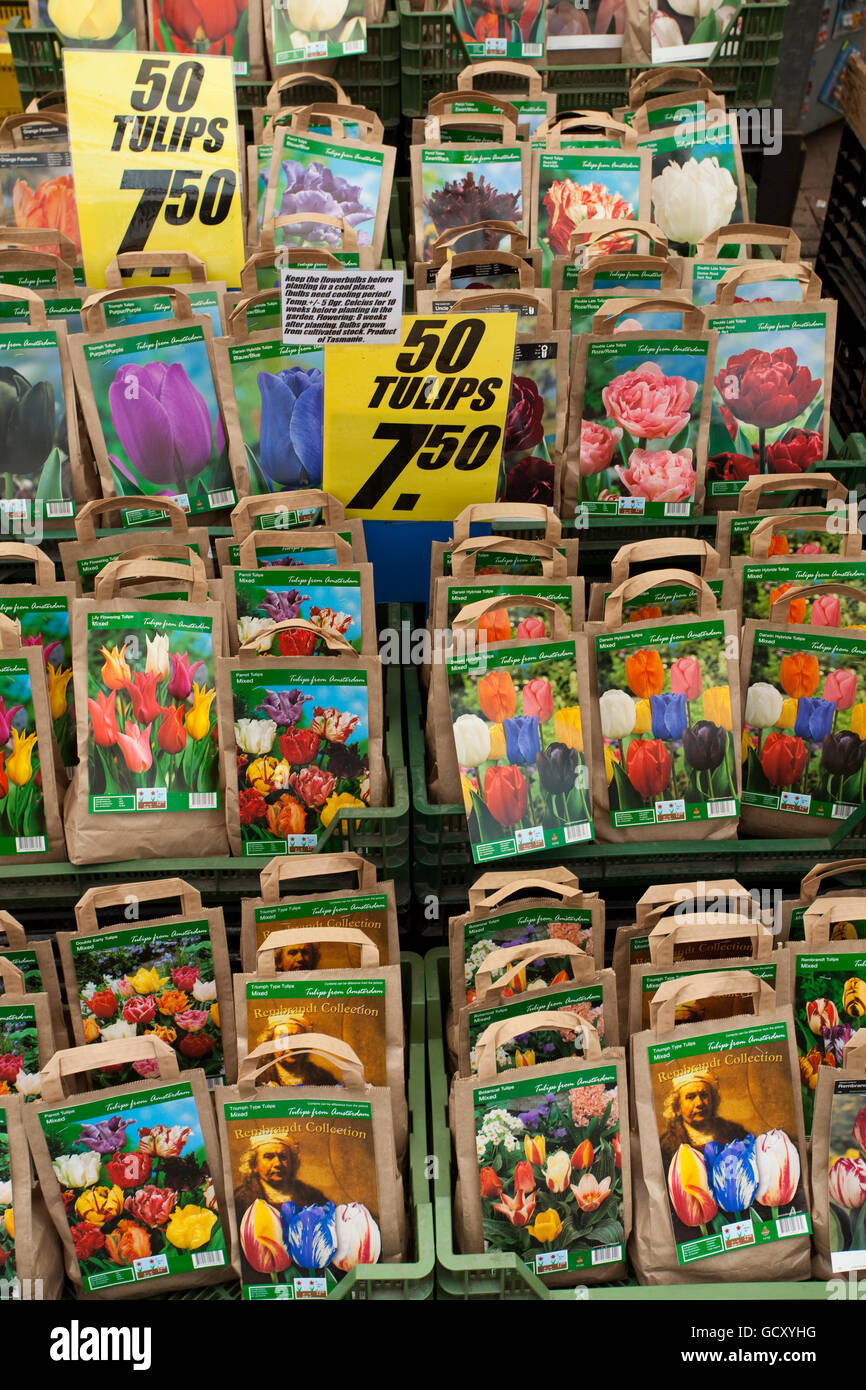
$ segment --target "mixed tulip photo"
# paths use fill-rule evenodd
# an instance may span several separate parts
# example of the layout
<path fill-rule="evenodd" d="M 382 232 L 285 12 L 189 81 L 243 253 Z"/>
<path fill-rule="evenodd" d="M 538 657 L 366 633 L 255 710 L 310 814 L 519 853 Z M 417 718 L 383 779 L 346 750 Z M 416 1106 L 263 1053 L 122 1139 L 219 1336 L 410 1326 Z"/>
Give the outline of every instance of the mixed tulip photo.
<path fill-rule="evenodd" d="M 862 569 L 854 563 L 854 567 L 841 574 L 836 567 L 823 572 L 813 568 L 808 557 L 802 565 L 797 563 L 796 556 L 814 557 L 824 553 L 817 540 L 797 542 L 799 534 L 786 532 L 771 541 L 776 557 L 789 553 L 790 561 L 769 565 L 758 562 L 754 569 L 748 567 L 743 574 L 742 603 L 743 619 L 751 618 L 769 620 L 775 603 L 787 593 L 795 589 L 828 582 L 858 585 Z M 783 620 L 790 624 L 807 624 L 816 628 L 859 628 L 863 612 L 862 601 L 843 594 L 821 593 L 815 596 L 806 595 L 794 599 L 781 611 Z M 790 544 L 797 544 L 795 553 L 774 545 L 776 541 L 788 542 L 790 536 Z"/>
<path fill-rule="evenodd" d="M 31 505 L 72 499 L 72 476 L 68 450 L 65 397 L 61 363 L 55 335 L 49 329 L 42 346 L 22 347 L 20 338 L 0 336 L 0 495 L 6 501 L 26 501 Z"/>
<path fill-rule="evenodd" d="M 505 840 L 528 838 L 532 850 L 566 842 L 564 836 L 584 825 L 589 833 L 577 832 L 582 838 L 591 839 L 591 820 L 581 715 L 578 704 L 573 649 L 571 655 L 552 659 L 527 653 L 524 661 L 513 662 L 514 651 L 500 654 L 488 652 L 485 671 L 448 671 L 455 750 L 473 854 L 483 846 Z M 517 832 L 533 829 L 541 835 L 522 837 Z"/>
<path fill-rule="evenodd" d="M 356 571 L 354 584 L 345 581 L 353 578 L 349 572 L 329 573 L 310 569 L 303 572 L 270 568 L 266 571 L 236 571 L 235 576 L 238 640 L 242 643 L 252 640 L 256 642 L 255 650 L 262 654 L 299 654 L 298 645 L 308 647 L 312 656 L 327 652 L 325 636 L 339 637 L 361 652 L 361 596 L 360 577 Z M 274 624 L 291 619 L 302 619 L 314 625 L 323 635 L 298 631 L 281 632 L 274 637 L 272 630 Z"/>
<path fill-rule="evenodd" d="M 617 1086 L 594 1083 L 548 1092 L 519 1095 L 496 1107 L 476 1103 L 476 1143 L 485 1249 L 513 1253 L 530 1262 L 543 1251 L 564 1251 L 583 1257 L 577 1267 L 590 1264 L 592 1249 L 624 1245 L 622 1154 Z"/>
<path fill-rule="evenodd" d="M 137 46 L 135 0 L 39 0 L 38 26 L 57 30 L 65 46 L 101 49 L 115 49 L 134 50 Z"/>
<path fill-rule="evenodd" d="M 224 1057 L 212 953 L 207 926 L 150 928 L 145 924 L 135 940 L 122 934 L 94 950 L 93 945 L 101 942 L 105 932 L 96 937 L 73 937 L 71 942 L 85 1043 L 89 1044 L 133 1037 L 154 1036 L 174 1048 L 180 1069 L 201 1068 L 208 1077 L 224 1076 Z M 94 1087 L 111 1086 L 140 1079 L 139 1063 L 91 1072 Z"/>
<path fill-rule="evenodd" d="M 85 1290 L 105 1285 L 104 1276 L 124 1270 L 158 1283 L 158 1276 L 186 1272 L 200 1267 L 204 1254 L 215 1256 L 209 1263 L 227 1263 L 225 1241 L 196 1106 L 191 1098 L 160 1101 L 158 1092 L 137 1092 L 135 1104 L 114 1103 L 103 1113 L 97 1103 L 44 1112 L 40 1116 Z M 132 1064 L 140 1078 L 158 1075 L 156 1059 L 145 1059 Z"/>
<path fill-rule="evenodd" d="M 229 351 L 239 421 L 252 494 L 258 495 L 300 488 L 320 488 L 323 472 L 324 392 L 324 349 L 285 346 L 279 343 L 242 346 Z"/>
<path fill-rule="evenodd" d="M 22 1097 L 25 1103 L 41 1099 L 41 1083 L 37 1021 L 33 1005 L 10 1005 L 0 995 L 0 1097 L 17 1096 Z"/>
<path fill-rule="evenodd" d="M 795 957 L 794 1012 L 801 1079 L 805 1130 L 807 1138 L 811 1132 L 815 1097 L 820 1067 L 840 1068 L 843 1063 L 844 1048 L 859 1029 L 866 1011 L 866 971 L 856 953 L 842 956 L 822 953 L 815 957 L 802 954 Z"/>
<path fill-rule="evenodd" d="M 232 57 L 234 74 L 246 77 L 249 67 L 248 0 L 148 0 L 151 29 L 155 48 L 158 52 L 185 53 Z"/>
<path fill-rule="evenodd" d="M 580 501 L 609 502 L 625 496 L 643 499 L 646 514 L 663 514 L 666 504 L 693 504 L 696 485 L 696 456 L 706 355 L 681 353 L 674 342 L 659 342 L 651 356 L 638 351 L 639 342 L 623 342 L 618 352 L 594 351 L 597 345 L 590 343 L 580 433 Z"/>
<path fill-rule="evenodd" d="M 236 1204 L 242 1263 L 242 1281 L 245 1286 L 290 1285 L 299 1277 L 324 1277 L 331 1287 L 358 1265 L 377 1264 L 381 1254 L 381 1235 L 374 1213 L 363 1203 L 352 1201 L 337 1203 L 330 1200 L 305 1205 L 291 1201 L 282 1202 L 278 1207 L 262 1198 L 257 1198 L 244 1209 Z"/>
<path fill-rule="evenodd" d="M 26 661 L 14 658 L 3 658 L 0 662 L 0 855 L 14 855 L 18 852 L 35 852 L 48 849 L 41 769 L 41 751 L 37 737 L 30 675 Z M 46 749 L 45 757 L 50 759 L 51 751 Z"/>
<path fill-rule="evenodd" d="M 805 639 L 802 648 L 766 645 L 756 640 L 745 699 L 742 749 L 744 802 L 832 819 L 834 805 L 855 807 L 863 803 L 866 751 L 866 650 L 838 653 L 809 650 Z M 791 807 L 790 796 L 809 799 Z"/>
<path fill-rule="evenodd" d="M 523 216 L 523 167 L 518 151 L 513 160 L 491 158 L 483 153 L 425 148 L 421 152 L 421 192 L 423 211 L 423 259 L 431 259 L 433 242 L 444 232 L 450 229 L 488 220 L 511 221 L 521 227 Z M 461 251 L 497 250 L 506 237 L 498 231 L 485 229 L 461 238 Z"/>
<path fill-rule="evenodd" d="M 749 1132 L 726 1143 L 711 1141 L 699 1146 L 681 1142 L 673 1155 L 666 1174 L 667 1187 L 677 1245 L 689 1244 L 699 1238 L 720 1235 L 725 1227 L 743 1221 L 759 1229 L 769 1220 L 802 1214 L 806 1209 L 803 1177 L 799 1153 L 794 1138 L 783 1128 L 773 1128 L 757 1135 Z M 738 1243 L 754 1244 L 754 1239 Z"/>
<path fill-rule="evenodd" d="M 631 220 L 639 215 L 640 161 L 637 155 L 631 160 L 605 160 L 603 150 L 582 150 L 578 148 L 555 153 L 540 153 L 536 237 L 542 252 L 542 284 L 549 285 L 553 257 L 568 254 L 571 235 L 579 231 L 592 232 L 591 220 L 596 218 Z M 597 247 L 602 254 L 611 254 L 633 250 L 633 236 L 617 233 L 606 237 Z"/>
<path fill-rule="evenodd" d="M 40 646 L 47 678 L 49 703 L 55 737 L 64 767 L 70 768 L 76 760 L 70 631 L 68 603 L 65 597 L 54 599 L 40 597 L 34 602 L 7 597 L 0 600 L 0 610 L 21 624 L 22 646 Z"/>
<path fill-rule="evenodd" d="M 0 1108 L 0 1278 L 10 1282 L 16 1280 L 16 1261 L 14 1231 L 14 1211 L 11 1167 L 6 1112 L 4 1108 Z"/>
<path fill-rule="evenodd" d="M 640 639 L 610 651 L 597 646 L 599 709 L 612 825 L 619 826 L 641 821 L 640 813 L 660 802 L 683 801 L 683 821 L 698 819 L 707 802 L 737 799 L 737 774 L 732 712 L 723 639 L 709 637 L 690 640 L 672 640 L 662 647 L 641 645 Z"/>
<path fill-rule="evenodd" d="M 592 946 L 592 925 L 589 911 L 585 909 L 567 911 L 553 909 L 506 914 L 506 922 L 497 927 L 495 916 L 485 923 L 481 935 L 470 924 L 466 929 L 464 972 L 467 1005 L 475 1002 L 477 996 L 475 985 L 477 974 L 491 953 L 507 948 L 513 948 L 547 939 L 554 942 L 566 940 L 588 953 Z M 566 983 L 572 976 L 563 956 L 551 951 L 550 955 L 526 963 L 517 973 L 510 984 L 501 989 L 501 998 L 506 999 L 526 990 Z M 493 973 L 494 983 L 504 972 L 506 967 Z"/>
<path fill-rule="evenodd" d="M 283 852 L 314 850 L 333 820 L 345 808 L 366 808 L 370 798 L 368 689 L 364 675 L 349 679 L 353 673 L 342 672 L 331 682 L 311 671 L 285 669 L 260 676 L 249 670 L 233 671 L 234 724 L 241 836 L 245 854 L 265 853 L 262 843 L 284 845 Z M 315 634 L 300 630 L 277 635 L 286 655 L 309 656 L 317 640 Z"/>
<path fill-rule="evenodd" d="M 583 1056 L 583 1038 L 581 1033 L 572 1029 L 543 1028 L 531 1031 L 509 1040 L 496 1047 L 496 1060 L 497 1072 L 546 1064 L 565 1058 Z M 596 1004 L 589 997 L 574 1002 L 558 996 L 554 1007 L 572 1011 L 596 1028 L 603 1044 L 605 1031 L 600 987 L 584 991 L 585 996 L 593 995 L 598 999 Z M 477 1040 L 486 1025 L 480 1025 L 470 1013 L 469 1020 L 470 1042 L 470 1066 L 473 1074 L 477 1073 L 476 1054 Z M 513 981 L 512 986 L 503 991 L 503 998 L 515 991 Z M 497 1010 L 492 1021 L 506 1016 Z M 571 978 L 564 971 L 560 971 L 564 978 Z"/>
<path fill-rule="evenodd" d="M 271 7 L 273 34 L 273 60 L 277 65 L 304 59 L 306 47 L 311 44 L 327 44 L 327 51 L 317 51 L 316 57 L 335 57 L 344 52 L 347 44 L 354 45 L 348 52 L 355 53 L 366 51 L 367 34 L 364 0 L 265 0 Z"/>
<path fill-rule="evenodd" d="M 207 620 L 201 620 L 199 629 L 174 624 L 170 614 L 163 622 L 135 628 L 121 621 L 88 627 L 88 714 L 89 799 L 91 812 L 102 797 L 131 797 L 134 804 L 126 809 L 158 810 L 188 810 L 198 797 L 207 797 L 212 808 L 218 804 L 219 770 L 212 634 Z"/>
<path fill-rule="evenodd" d="M 516 57 L 524 56 L 523 44 L 544 45 L 545 0 L 455 0 L 455 21 L 461 38 L 471 53 L 475 51 L 480 56 L 484 56 L 484 46 L 488 40 L 504 40 Z"/>
<path fill-rule="evenodd" d="M 832 1100 L 830 1118 L 828 1191 L 829 1199 L 829 1231 L 832 1268 L 834 1272 L 866 1268 L 866 1087 L 843 1092 L 835 1091 Z"/>

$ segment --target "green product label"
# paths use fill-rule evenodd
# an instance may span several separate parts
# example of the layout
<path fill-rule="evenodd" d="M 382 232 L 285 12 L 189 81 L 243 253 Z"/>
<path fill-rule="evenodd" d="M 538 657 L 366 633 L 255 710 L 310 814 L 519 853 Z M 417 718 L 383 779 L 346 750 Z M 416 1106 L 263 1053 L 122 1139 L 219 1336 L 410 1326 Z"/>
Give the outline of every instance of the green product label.
<path fill-rule="evenodd" d="M 2 957 L 21 971 L 24 979 L 24 993 L 35 993 L 44 992 L 45 988 L 36 950 L 1 950 Z M 2 980 L 0 980 L 0 998 L 5 991 Z"/>
<path fill-rule="evenodd" d="M 748 997 L 740 993 L 732 994 L 694 1001 L 685 1000 L 676 1005 L 675 1024 L 688 1023 L 735 1016 L 749 1011 Z M 675 972 L 662 972 L 644 976 L 641 980 L 641 1010 L 640 1029 L 648 1029 L 651 1025 L 651 1000 L 657 990 L 669 980 L 685 978 L 683 974 Z M 719 972 L 745 970 L 775 987 L 777 975 L 777 964 L 762 964 L 751 961 L 746 965 L 726 966 L 716 964 L 712 966 L 688 972 L 688 976 Z M 749 944 L 741 954 L 746 954 L 749 949 Z M 704 955 L 712 954 L 705 950 Z M 729 950 L 728 955 L 735 954 Z"/>
<path fill-rule="evenodd" d="M 322 636 L 315 638 L 311 654 L 327 652 L 326 636 L 341 637 L 360 653 L 362 643 L 362 595 L 360 570 L 332 570 L 267 566 L 265 570 L 237 570 L 234 575 L 238 638 L 241 643 L 256 638 L 276 623 L 288 618 L 303 618 L 321 630 Z M 265 638 L 257 644 L 256 651 L 262 654 L 273 654 L 275 638 Z"/>
<path fill-rule="evenodd" d="M 601 984 L 560 990 L 552 997 L 545 992 L 544 997 L 534 1000 L 494 1006 L 469 1013 L 468 1021 L 471 1069 L 476 1074 L 476 1045 L 481 1034 L 492 1024 L 519 1016 L 532 1014 L 552 1009 L 573 1011 L 595 1027 L 600 1037 L 604 1037 L 603 990 Z M 545 1028 L 540 1030 L 529 1031 L 505 1042 L 496 1049 L 497 1071 L 541 1064 L 584 1053 L 581 1031 Z"/>
<path fill-rule="evenodd" d="M 481 921 L 467 923 L 464 928 L 464 975 L 468 1003 L 475 999 L 475 982 L 478 971 L 492 952 L 502 948 L 534 943 L 541 940 L 567 940 L 592 955 L 592 914 L 590 908 L 565 908 L 551 905 L 524 910 L 493 914 Z M 563 971 L 567 980 L 569 972 L 566 958 L 551 952 L 549 956 L 527 963 L 510 986 L 514 993 L 553 984 Z M 501 969 L 493 975 L 494 982 L 504 973 Z"/>
<path fill-rule="evenodd" d="M 533 557 L 513 555 L 506 552 L 492 550 L 479 553 L 476 557 L 476 569 L 482 568 L 504 574 L 518 574 L 527 576 L 539 576 L 542 572 L 542 563 L 540 559 Z M 442 558 L 444 576 L 452 575 L 452 551 L 444 550 Z M 566 552 L 563 546 L 557 546 L 557 552 L 565 556 Z"/>
<path fill-rule="evenodd" d="M 106 327 L 111 328 L 128 324 L 153 322 L 172 317 L 172 305 L 170 297 L 166 295 L 143 299 L 132 296 L 128 299 L 105 302 L 104 308 Z M 219 297 L 215 289 L 199 290 L 188 285 L 183 291 L 189 298 L 193 314 L 204 315 L 210 318 L 216 336 L 222 332 L 219 306 Z"/>
<path fill-rule="evenodd" d="M 493 582 L 479 586 L 449 585 L 447 595 L 447 621 L 449 626 L 464 605 L 499 597 L 525 593 L 519 582 L 505 580 L 499 583 Z M 505 640 L 522 634 L 519 627 L 530 619 L 543 623 L 543 629 L 533 635 L 550 637 L 550 614 L 528 602 L 518 607 L 510 605 L 499 614 L 494 629 L 487 628 L 487 642 Z M 572 619 L 572 589 L 570 585 L 533 585 L 530 592 L 539 598 L 556 604 Z M 506 622 L 508 627 L 507 636 L 500 636 Z"/>
<path fill-rule="evenodd" d="M 77 560 L 76 567 L 83 593 L 92 593 L 97 575 L 111 562 L 122 557 L 123 552 L 119 551 L 113 554 L 94 555 Z M 173 558 L 172 562 L 189 565 L 190 561 L 188 556 L 181 556 L 177 558 Z M 198 543 L 190 543 L 189 548 L 197 554 L 201 554 Z"/>

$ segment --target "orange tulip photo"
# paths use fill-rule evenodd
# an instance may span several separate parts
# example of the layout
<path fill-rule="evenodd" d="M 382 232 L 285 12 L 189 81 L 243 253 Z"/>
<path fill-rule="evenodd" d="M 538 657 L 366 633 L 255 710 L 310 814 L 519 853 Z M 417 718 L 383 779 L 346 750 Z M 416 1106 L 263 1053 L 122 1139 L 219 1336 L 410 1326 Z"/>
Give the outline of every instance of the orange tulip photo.
<path fill-rule="evenodd" d="M 71 165 L 67 150 L 52 151 L 41 150 L 25 154 L 19 150 L 0 152 L 0 198 L 3 220 L 7 226 L 25 229 L 50 229 L 61 232 L 72 241 L 77 255 L 82 251 Z M 48 235 L 45 243 L 32 249 L 56 254 L 60 248 Z"/>

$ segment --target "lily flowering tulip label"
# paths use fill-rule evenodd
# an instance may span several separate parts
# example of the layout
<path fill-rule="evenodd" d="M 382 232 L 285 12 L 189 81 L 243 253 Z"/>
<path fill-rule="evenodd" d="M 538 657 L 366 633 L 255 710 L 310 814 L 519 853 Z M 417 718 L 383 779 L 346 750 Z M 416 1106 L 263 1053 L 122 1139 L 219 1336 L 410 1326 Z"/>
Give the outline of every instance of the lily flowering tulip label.
<path fill-rule="evenodd" d="M 577 506 L 593 515 L 692 516 L 700 447 L 703 389 L 710 349 L 709 340 L 646 338 L 624 331 L 610 339 L 592 339 L 588 342 L 582 419 L 579 432 L 580 487 Z"/>
<path fill-rule="evenodd" d="M 507 946 L 517 946 L 542 940 L 566 940 L 578 946 L 589 955 L 593 954 L 592 914 L 590 909 L 557 907 L 552 905 L 513 912 L 492 914 L 480 922 L 470 922 L 465 925 L 463 950 L 466 1003 L 473 1003 L 476 997 L 475 983 L 477 974 L 491 953 Z M 526 963 L 503 992 L 504 998 L 527 990 L 567 982 L 569 971 L 563 968 L 564 957 L 550 956 Z M 494 975 L 493 982 L 506 971 L 504 967 Z"/>
<path fill-rule="evenodd" d="M 684 1001 L 676 1006 L 675 1024 L 700 1022 L 711 1019 L 730 1018 L 749 1012 L 749 997 L 734 993 L 693 1001 Z M 667 981 L 683 978 L 683 972 L 660 972 L 644 975 L 641 980 L 641 1010 L 640 1031 L 651 1027 L 651 1001 L 657 990 Z M 696 976 L 717 972 L 746 970 L 775 988 L 777 976 L 777 963 L 750 962 L 746 965 L 731 966 L 717 965 L 687 973 Z M 707 949 L 700 943 L 694 943 L 701 948 L 693 952 L 694 959 L 720 953 L 710 951 L 709 946 L 723 943 L 707 943 Z M 746 942 L 738 953 L 740 958 L 748 953 L 751 943 Z M 630 963 L 636 963 L 630 954 Z M 733 955 L 733 951 L 729 949 L 728 954 Z"/>
<path fill-rule="evenodd" d="M 554 1006 L 558 1010 L 571 1010 L 592 1024 L 604 1039 L 603 990 L 601 985 L 577 986 L 572 990 L 558 991 L 553 1005 L 545 990 L 542 997 L 525 1002 L 505 1003 L 469 1013 L 468 1020 L 471 1071 L 474 1075 L 477 1069 L 475 1052 L 477 1040 L 487 1027 L 507 1019 L 546 1010 Z M 548 1028 L 525 1033 L 499 1046 L 496 1053 L 497 1071 L 542 1064 L 583 1054 L 582 1034 L 573 1030 Z"/>
<path fill-rule="evenodd" d="M 0 1080 L 5 1086 L 4 1094 L 21 1095 L 25 1102 L 39 1100 L 41 1096 L 41 1088 L 37 1018 L 35 1007 L 30 1005 L 5 1005 L 0 995 Z"/>
<path fill-rule="evenodd" d="M 64 766 L 69 767 L 74 763 L 75 735 L 68 599 L 63 595 L 43 596 L 35 589 L 30 593 L 15 595 L 8 593 L 0 595 L 0 612 L 20 624 L 23 644 L 41 646 L 48 683 L 48 694 L 54 732 Z"/>
<path fill-rule="evenodd" d="M 678 1262 L 682 1265 L 746 1247 L 812 1232 L 797 1140 L 797 1114 L 790 1070 L 788 1025 L 783 1021 L 648 1046 L 648 1056 L 653 1100 Z"/>
<path fill-rule="evenodd" d="M 76 569 L 82 594 L 92 594 L 94 589 L 96 577 L 109 563 L 120 558 L 121 551 L 111 554 L 100 554 L 85 557 L 76 561 Z M 188 557 L 180 556 L 172 563 L 185 564 L 190 564 Z M 188 548 L 200 554 L 198 543 L 192 542 Z M 126 517 L 132 514 L 126 513 Z"/>
<path fill-rule="evenodd" d="M 0 656 L 0 856 L 13 856 L 19 853 L 48 853 L 48 844 L 42 779 L 39 774 L 43 757 L 50 759 L 51 749 L 42 750 L 37 739 L 32 687 L 28 664 L 22 656 Z"/>
<path fill-rule="evenodd" d="M 329 927 L 340 933 L 352 928 L 362 931 L 378 948 L 380 965 L 389 964 L 388 919 L 388 900 L 385 894 L 356 894 L 350 898 L 307 900 L 297 903 L 282 903 L 254 908 L 254 917 L 257 948 L 265 943 L 269 935 L 278 930 Z M 342 940 L 315 942 L 305 942 L 300 937 L 298 944 L 277 949 L 275 953 L 275 973 L 305 970 L 340 969 L 359 966 L 359 948 Z"/>
<path fill-rule="evenodd" d="M 366 671 L 317 672 L 289 667 L 259 672 L 250 669 L 231 671 L 242 847 L 245 855 L 315 852 L 333 819 L 343 807 L 367 808 L 370 792 L 369 761 L 369 691 Z M 305 641 L 307 632 L 284 634 Z"/>
<path fill-rule="evenodd" d="M 837 821 L 846 819 L 863 803 L 866 756 L 866 638 L 844 637 L 825 627 L 812 634 L 756 629 L 745 707 L 743 739 L 743 802 L 754 806 Z"/>
<path fill-rule="evenodd" d="M 225 1132 L 241 1258 L 242 1297 L 249 1300 L 268 1299 L 292 1300 L 308 1295 L 326 1297 L 357 1264 L 378 1264 L 382 1247 L 371 1106 L 361 1101 L 319 1100 L 255 1100 L 225 1105 Z"/>
<path fill-rule="evenodd" d="M 800 952 L 794 957 L 794 1012 L 803 1096 L 803 1115 L 807 1137 L 811 1132 L 819 1067 L 842 1067 L 846 1046 L 861 1026 L 866 1010 L 866 957 L 856 946 L 853 951 L 835 952 L 828 950 L 812 955 Z"/>
<path fill-rule="evenodd" d="M 545 42 L 545 0 L 518 0 L 517 4 L 501 5 L 480 4 L 477 0 L 456 0 L 454 12 L 456 25 L 470 59 L 497 57 L 517 59 L 543 57 Z"/>
<path fill-rule="evenodd" d="M 367 49 L 367 24 L 364 0 L 270 0 L 273 40 L 272 63 L 280 65 L 365 53 Z"/>
<path fill-rule="evenodd" d="M 225 1077 L 225 1067 L 209 923 L 205 920 L 159 925 L 140 923 L 133 928 L 72 937 L 69 944 L 75 971 L 84 1041 L 90 1043 L 146 1035 L 157 1036 L 176 1050 L 179 1068 L 201 1068 L 209 1078 Z M 112 1086 L 138 1080 L 140 1064 L 124 1064 L 119 1072 L 92 1071 L 93 1086 Z"/>
<path fill-rule="evenodd" d="M 592 840 L 593 834 L 580 710 L 576 702 L 576 654 L 574 642 L 518 647 L 451 659 L 446 662 L 455 746 L 474 862 L 478 863 Z"/>
<path fill-rule="evenodd" d="M 306 1033 L 324 1034 L 345 1041 L 361 1060 L 367 1085 L 388 1086 L 386 1062 L 385 980 L 352 978 L 300 981 L 285 976 L 278 980 L 250 980 L 246 986 L 246 1024 L 249 1051 L 266 1041 Z M 325 1086 L 342 1085 L 342 1071 L 321 1056 L 276 1052 L 272 1066 L 259 1076 L 257 1084 L 273 1084 L 281 1086 Z"/>
<path fill-rule="evenodd" d="M 67 405 L 57 333 L 52 329 L 18 330 L 0 333 L 0 359 L 5 401 L 0 462 L 0 516 L 6 524 L 9 518 L 71 517 L 74 513 L 67 432 Z"/>
<path fill-rule="evenodd" d="M 216 810 L 220 803 L 216 724 L 212 620 L 180 614 L 97 612 L 87 616 L 88 676 L 88 807 L 90 813 L 121 812 L 156 814 L 163 812 Z"/>
<path fill-rule="evenodd" d="M 824 372 L 829 328 L 827 313 L 806 308 L 802 312 L 733 315 L 721 310 L 711 315 L 710 324 L 718 333 L 709 441 L 708 482 L 710 496 L 738 493 L 748 477 L 757 474 L 803 471 L 826 456 L 825 398 L 829 394 Z"/>
<path fill-rule="evenodd" d="M 550 272 L 554 256 L 567 254 L 572 233 L 591 231 L 591 219 L 599 217 L 632 220 L 641 216 L 641 180 L 648 161 L 638 153 L 624 155 L 617 150 L 608 154 L 577 148 L 540 152 L 537 157 L 537 181 L 533 208 L 537 242 L 542 250 L 542 285 L 550 285 Z M 604 254 L 632 250 L 633 237 L 613 233 L 600 244 Z"/>
<path fill-rule="evenodd" d="M 832 1161 L 828 1177 L 830 1254 L 833 1273 L 866 1269 L 866 1081 L 838 1078 L 834 1082 L 830 1113 L 829 1152 L 840 1156 Z"/>
<path fill-rule="evenodd" d="M 3 1272 L 3 1278 L 12 1285 L 16 1279 L 16 1257 L 15 1253 L 12 1180 L 9 1139 L 6 1109 L 0 1106 L 0 1266 Z"/>
<path fill-rule="evenodd" d="M 118 1284 L 157 1283 L 160 1278 L 227 1264 L 226 1245 L 193 1089 L 187 1082 L 133 1091 L 129 1095 L 42 1111 L 38 1117 L 47 1143 L 85 1291 L 96 1294 Z M 152 1075 L 152 1060 L 132 1064 L 143 1076 Z"/>
<path fill-rule="evenodd" d="M 517 1080 L 474 1090 L 474 1104 L 477 1156 L 486 1249 L 514 1253 L 539 1275 L 576 1271 L 624 1259 L 623 1196 L 619 1102 L 616 1068 L 601 1066 L 529 1080 Z"/>
<path fill-rule="evenodd" d="M 599 702 L 612 825 L 620 827 L 736 817 L 739 808 L 730 692 L 728 683 L 724 621 L 696 620 L 680 625 L 601 634 L 596 637 Z"/>
<path fill-rule="evenodd" d="M 798 563 L 796 555 L 787 560 L 778 559 L 768 563 L 746 563 L 742 572 L 742 612 L 744 621 L 748 618 L 769 620 L 773 603 L 789 589 L 806 586 L 829 584 L 847 584 L 856 587 L 866 585 L 866 561 L 833 560 L 821 561 L 809 559 Z M 823 594 L 816 597 L 803 597 L 796 599 L 788 605 L 787 621 L 791 624 L 809 622 L 817 628 L 834 628 L 854 626 L 862 615 L 862 604 L 845 596 Z"/>
<path fill-rule="evenodd" d="M 278 634 L 276 638 L 261 636 L 255 649 L 262 654 L 285 654 L 284 647 L 293 655 L 316 655 L 327 649 L 325 635 L 342 636 L 357 652 L 361 650 L 362 622 L 361 579 L 359 570 L 286 569 L 269 567 L 263 571 L 236 570 L 234 574 L 237 610 L 238 639 L 241 643 L 255 638 L 276 623 L 287 619 L 302 618 L 310 622 L 322 632 L 322 638 L 311 632 L 292 631 Z"/>

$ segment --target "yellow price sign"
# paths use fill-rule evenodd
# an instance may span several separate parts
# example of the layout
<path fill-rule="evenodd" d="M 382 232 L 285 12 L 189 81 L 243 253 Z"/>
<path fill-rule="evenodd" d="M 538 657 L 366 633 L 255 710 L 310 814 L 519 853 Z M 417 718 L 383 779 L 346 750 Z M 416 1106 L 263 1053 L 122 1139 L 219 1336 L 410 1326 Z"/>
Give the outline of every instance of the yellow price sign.
<path fill-rule="evenodd" d="M 403 316 L 400 344 L 368 346 L 332 345 L 325 347 L 324 488 L 343 502 L 349 516 L 380 520 L 451 521 L 470 502 L 494 502 L 511 381 L 517 317 L 513 312 L 472 315 Z"/>
<path fill-rule="evenodd" d="M 64 59 L 71 153 L 86 280 L 91 289 L 105 288 L 105 267 L 121 252 L 192 251 L 206 262 L 209 279 L 239 285 L 244 258 L 237 120 L 231 58 L 94 51 L 65 48 Z"/>

